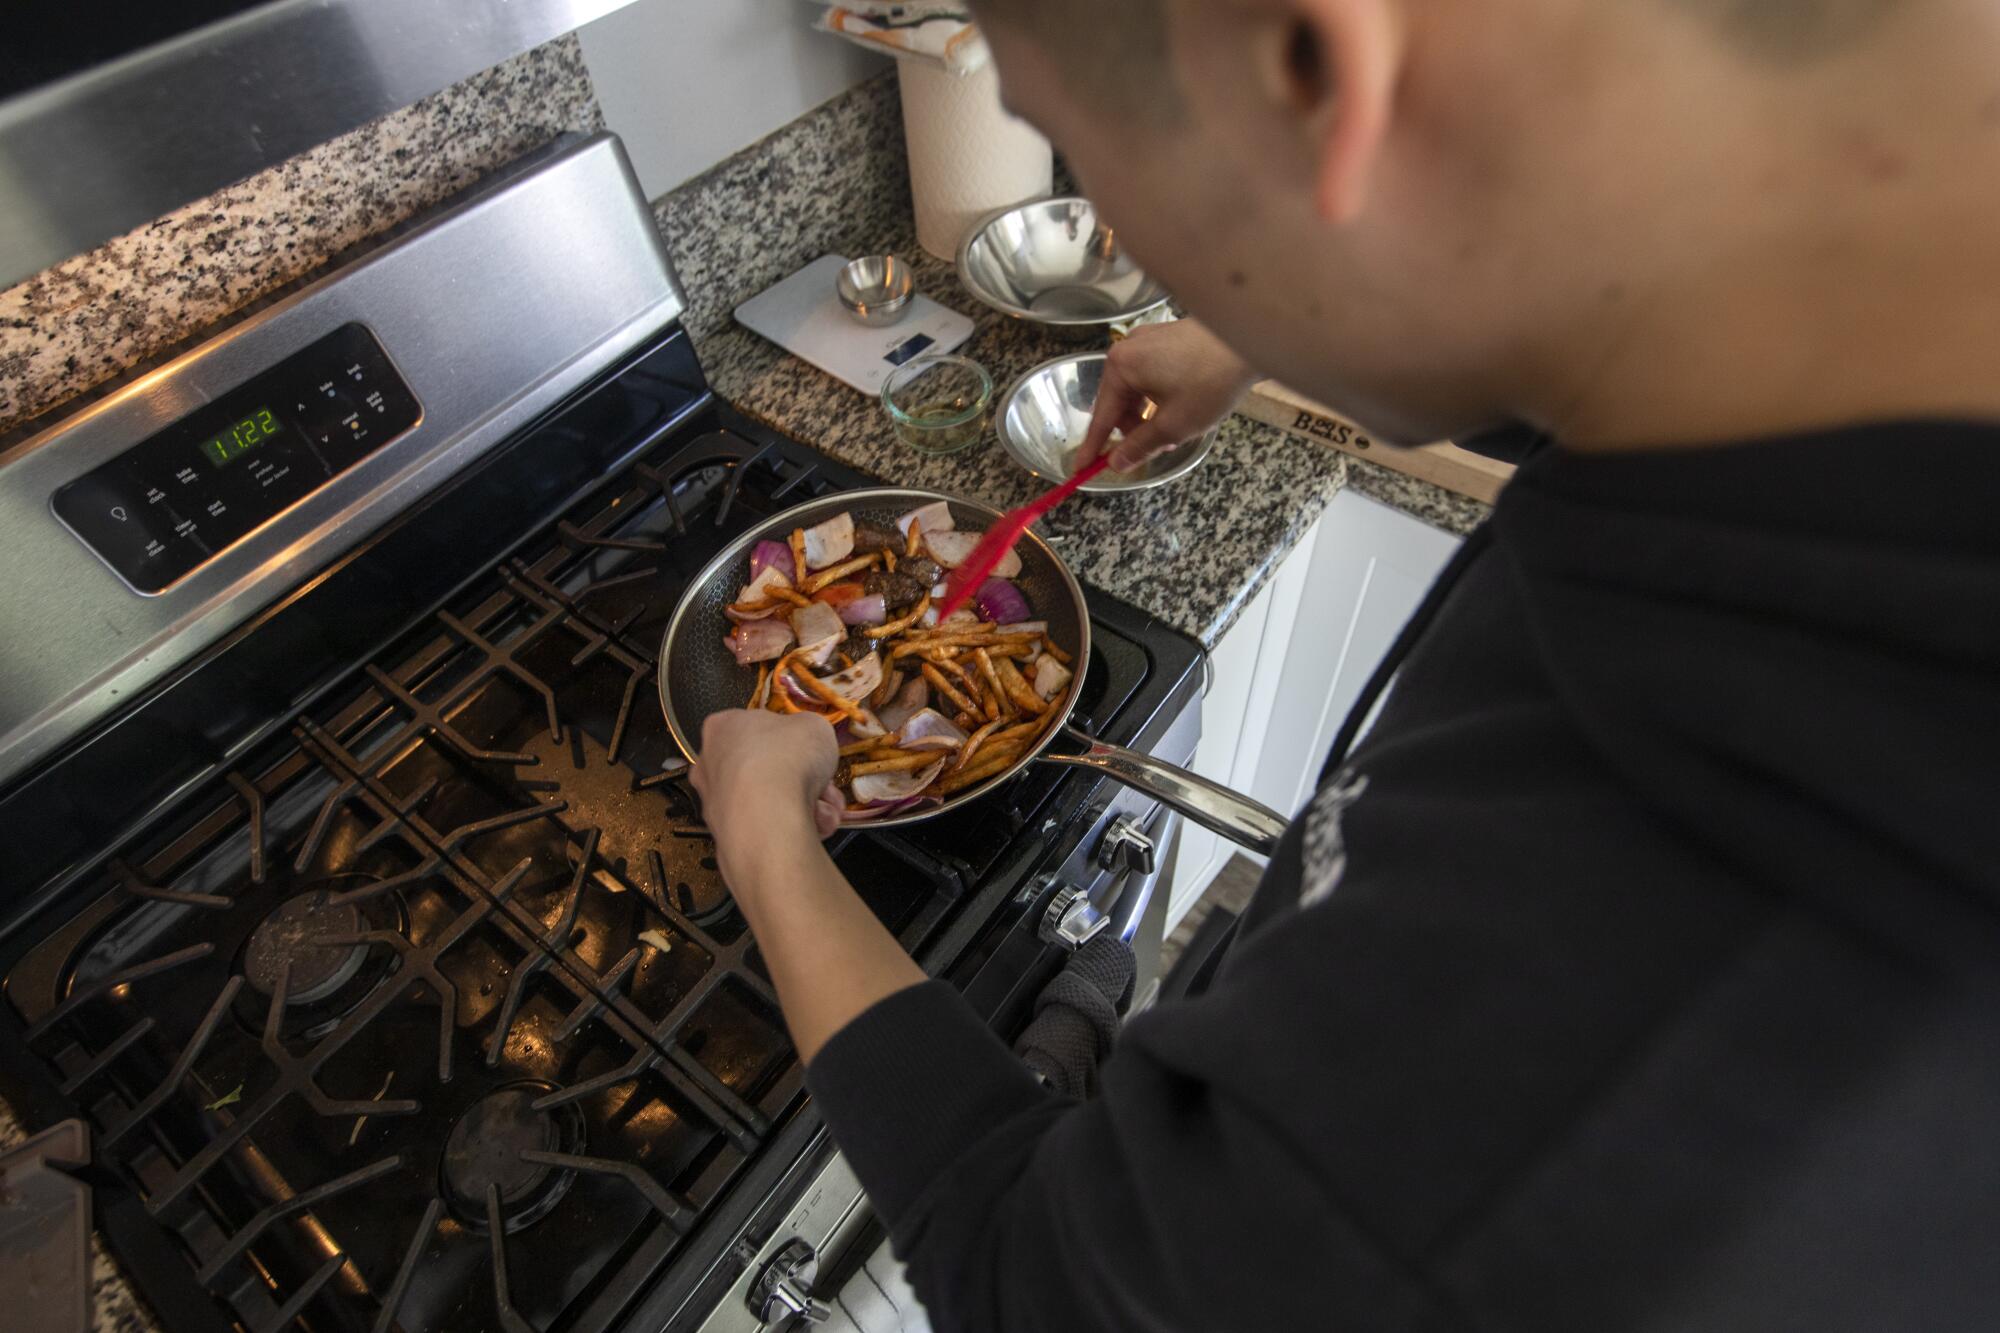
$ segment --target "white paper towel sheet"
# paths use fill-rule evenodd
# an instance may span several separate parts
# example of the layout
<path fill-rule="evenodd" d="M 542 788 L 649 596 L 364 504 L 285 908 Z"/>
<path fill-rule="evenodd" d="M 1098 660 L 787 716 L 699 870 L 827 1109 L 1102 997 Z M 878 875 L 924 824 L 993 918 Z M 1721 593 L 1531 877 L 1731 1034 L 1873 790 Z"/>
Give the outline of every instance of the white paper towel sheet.
<path fill-rule="evenodd" d="M 951 261 L 966 231 L 981 217 L 1005 205 L 1048 194 L 1052 186 L 1053 153 L 1048 141 L 1024 122 L 1007 114 L 1000 105 L 998 75 L 991 63 L 962 77 L 923 62 L 903 59 L 898 66 L 918 239 L 925 251 Z"/>

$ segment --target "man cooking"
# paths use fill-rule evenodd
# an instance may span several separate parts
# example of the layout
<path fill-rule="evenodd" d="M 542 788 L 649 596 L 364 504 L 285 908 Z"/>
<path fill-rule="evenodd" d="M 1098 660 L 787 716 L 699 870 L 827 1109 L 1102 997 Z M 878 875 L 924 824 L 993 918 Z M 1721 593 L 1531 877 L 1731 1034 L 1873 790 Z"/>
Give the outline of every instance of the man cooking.
<path fill-rule="evenodd" d="M 1426 604 L 1380 720 L 1299 816 L 1211 989 L 1132 1020 L 1086 1103 L 1046 1093 L 946 985 L 926 981 L 820 851 L 813 809 L 836 764 L 824 721 L 746 712 L 710 718 L 696 775 L 725 873 L 763 947 L 820 1110 L 884 1216 L 939 1329 L 1974 1330 L 2000 1319 L 2000 321 L 2000 2 L 1967 0 L 990 0 L 976 4 L 1014 108 L 1049 133 L 1136 256 L 1203 321 L 1143 332 L 1118 347 L 1094 431 L 1126 465 L 1217 420 L 1256 370 L 1338 406 L 1380 438 L 1412 444 L 1517 423 L 1546 437 Z"/>

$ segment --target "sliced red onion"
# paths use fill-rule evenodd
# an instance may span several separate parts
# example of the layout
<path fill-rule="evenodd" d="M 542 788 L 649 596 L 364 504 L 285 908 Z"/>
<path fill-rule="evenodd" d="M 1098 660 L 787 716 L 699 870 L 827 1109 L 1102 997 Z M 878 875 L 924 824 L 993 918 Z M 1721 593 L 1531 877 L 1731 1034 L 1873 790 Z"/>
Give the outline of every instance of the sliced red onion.
<path fill-rule="evenodd" d="M 843 746 L 857 741 L 874 739 L 887 734 L 887 728 L 883 726 L 876 714 L 864 707 L 859 718 L 846 719 L 839 729 L 848 733 L 848 740 L 842 742 Z"/>
<path fill-rule="evenodd" d="M 1016 585 L 1002 578 L 994 577 L 986 580 L 974 594 L 972 601 L 983 619 L 998 624 L 1026 621 L 1031 612 L 1027 598 Z"/>
<path fill-rule="evenodd" d="M 945 502 L 937 501 L 920 507 L 898 518 L 895 526 L 907 538 L 912 520 L 920 522 L 922 533 L 945 532 L 953 529 L 954 522 L 949 505 Z"/>
<path fill-rule="evenodd" d="M 1017 549 L 1008 549 L 1001 557 L 991 572 L 991 577 L 1010 579 L 1017 577 L 1022 571 L 1023 565 Z"/>
<path fill-rule="evenodd" d="M 824 683 L 843 698 L 850 700 L 864 699 L 878 687 L 882 678 L 882 668 L 879 654 L 871 653 L 851 666 L 827 678 Z"/>
<path fill-rule="evenodd" d="M 882 725 L 889 731 L 899 731 L 915 714 L 929 705 L 929 687 L 926 681 L 919 675 L 908 682 L 889 705 L 878 712 Z"/>
<path fill-rule="evenodd" d="M 824 603 L 814 602 L 806 606 L 794 609 L 790 618 L 791 628 L 796 635 L 803 655 L 811 665 L 818 666 L 829 660 L 835 648 L 847 635 L 847 629 L 838 612 Z"/>
<path fill-rule="evenodd" d="M 785 622 L 773 619 L 760 619 L 739 623 L 724 640 L 739 664 L 745 666 L 782 657 L 794 640 L 793 630 Z"/>
<path fill-rule="evenodd" d="M 788 587 L 793 569 L 790 547 L 784 541 L 764 540 L 755 544 L 751 554 L 751 574 L 753 584 L 768 569 L 775 569 L 783 572 Z"/>
<path fill-rule="evenodd" d="M 921 533 L 924 547 L 935 561 L 944 568 L 954 568 L 965 561 L 977 546 L 983 534 L 970 532 L 945 531 L 933 532 L 926 526 Z"/>
<path fill-rule="evenodd" d="M 964 745 L 968 735 L 948 718 L 932 709 L 925 708 L 911 716 L 898 731 L 898 745 L 905 749 L 954 749 Z"/>
<path fill-rule="evenodd" d="M 918 621 L 921 627 L 928 629 L 936 627 L 939 622 L 938 611 L 936 606 L 928 607 Z"/>
<path fill-rule="evenodd" d="M 899 802 L 920 794 L 940 776 L 948 761 L 941 759 L 919 771 L 873 773 L 854 778 L 851 783 L 852 796 L 857 803 Z"/>
<path fill-rule="evenodd" d="M 788 671 L 781 674 L 780 678 L 788 698 L 795 704 L 817 708 L 824 706 L 819 699 L 798 682 L 792 673 Z"/>
<path fill-rule="evenodd" d="M 1054 699 L 1068 686 L 1073 677 L 1073 671 L 1049 655 L 1045 654 L 1037 660 L 1032 686 L 1037 695 L 1046 701 Z"/>
<path fill-rule="evenodd" d="M 1039 637 L 1046 637 L 1048 626 L 1046 621 L 1034 620 L 1023 620 L 1010 623 L 999 623 L 995 631 L 996 634 L 1013 636 L 1020 635 L 1033 635 Z"/>
<path fill-rule="evenodd" d="M 968 608 L 960 608 L 942 621 L 941 628 L 969 628 L 981 626 L 985 623 L 979 614 Z"/>
<path fill-rule="evenodd" d="M 855 548 L 855 525 L 851 513 L 843 512 L 833 518 L 806 530 L 804 534 L 804 549 L 807 568 L 816 570 L 829 567 L 849 557 Z"/>
<path fill-rule="evenodd" d="M 767 567 L 752 578 L 752 582 L 739 593 L 735 604 L 725 608 L 725 614 L 733 621 L 740 623 L 747 621 L 767 618 L 785 608 L 786 604 L 780 603 L 760 611 L 746 613 L 736 609 L 736 605 L 748 605 L 767 600 L 772 587 L 791 587 L 789 575 L 774 567 Z"/>
<path fill-rule="evenodd" d="M 888 619 L 884 595 L 874 594 L 852 599 L 839 609 L 840 618 L 848 625 L 868 625 L 881 624 Z"/>
<path fill-rule="evenodd" d="M 848 805 L 843 818 L 844 823 L 863 823 L 888 817 L 908 811 L 941 803 L 941 798 L 920 794 L 893 801 L 888 801 L 866 806 Z"/>

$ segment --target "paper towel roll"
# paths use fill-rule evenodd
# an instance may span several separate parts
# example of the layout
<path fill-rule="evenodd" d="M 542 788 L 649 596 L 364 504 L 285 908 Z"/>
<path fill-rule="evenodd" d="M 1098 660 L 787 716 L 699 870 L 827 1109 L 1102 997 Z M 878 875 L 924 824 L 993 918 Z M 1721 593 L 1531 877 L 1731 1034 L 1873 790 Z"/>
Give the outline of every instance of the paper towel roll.
<path fill-rule="evenodd" d="M 925 251 L 951 261 L 965 233 L 980 217 L 1004 205 L 1048 194 L 1052 185 L 1052 148 L 1045 138 L 1022 121 L 1005 113 L 999 101 L 997 73 L 991 62 L 963 78 L 921 61 L 899 60 L 898 67 L 918 239 Z"/>

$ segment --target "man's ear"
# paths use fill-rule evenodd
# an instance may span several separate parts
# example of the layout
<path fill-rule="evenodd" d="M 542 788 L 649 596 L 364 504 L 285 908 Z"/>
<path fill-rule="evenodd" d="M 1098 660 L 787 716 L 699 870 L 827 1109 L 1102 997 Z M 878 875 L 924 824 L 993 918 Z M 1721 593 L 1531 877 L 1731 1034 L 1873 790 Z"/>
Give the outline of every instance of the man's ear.
<path fill-rule="evenodd" d="M 1391 120 L 1401 59 L 1401 32 L 1393 0 L 1286 0 L 1284 22 L 1266 56 L 1271 63 L 1268 81 L 1314 141 L 1316 167 L 1315 196 L 1319 216 L 1334 225 L 1351 221 L 1365 206 Z"/>

